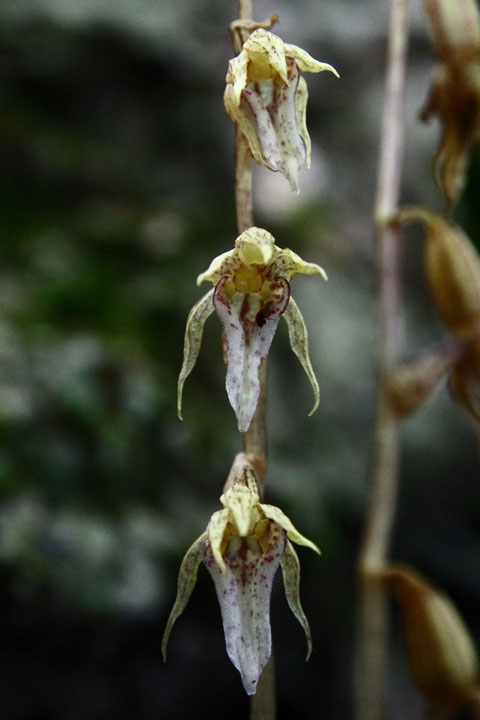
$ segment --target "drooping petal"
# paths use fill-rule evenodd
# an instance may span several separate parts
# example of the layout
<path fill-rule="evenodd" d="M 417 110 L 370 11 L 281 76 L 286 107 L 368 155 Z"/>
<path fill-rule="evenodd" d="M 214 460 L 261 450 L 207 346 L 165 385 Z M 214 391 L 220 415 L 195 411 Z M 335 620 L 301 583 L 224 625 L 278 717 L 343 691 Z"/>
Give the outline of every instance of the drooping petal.
<path fill-rule="evenodd" d="M 228 511 L 224 509 L 216 512 L 212 515 L 207 528 L 207 535 L 213 555 L 222 572 L 224 573 L 226 569 L 222 554 L 222 547 L 224 536 L 228 523 Z"/>
<path fill-rule="evenodd" d="M 307 170 L 310 168 L 311 162 L 311 142 L 306 123 L 306 112 L 308 97 L 308 89 L 307 84 L 304 78 L 300 76 L 298 83 L 296 95 L 296 116 L 298 131 L 305 144 L 305 166 Z"/>
<path fill-rule="evenodd" d="M 213 311 L 214 307 L 212 300 L 214 291 L 213 288 L 197 302 L 191 310 L 187 319 L 184 343 L 184 351 L 183 362 L 178 381 L 177 398 L 177 407 L 178 417 L 182 420 L 182 402 L 183 386 L 186 379 L 191 372 L 196 362 L 200 349 L 204 326 L 206 321 Z"/>
<path fill-rule="evenodd" d="M 168 640 L 174 623 L 183 612 L 188 602 L 195 585 L 199 566 L 205 555 L 206 545 L 206 533 L 203 533 L 192 545 L 184 556 L 180 569 L 178 579 L 176 600 L 169 616 L 162 640 L 162 655 L 165 663 Z"/>
<path fill-rule="evenodd" d="M 279 149 L 279 145 L 275 127 L 270 113 L 264 104 L 261 95 L 257 92 L 253 86 L 247 86 L 242 93 L 242 102 L 240 109 L 245 111 L 242 114 L 242 121 L 238 123 L 249 141 L 253 134 L 255 138 L 252 148 L 252 143 L 250 143 L 252 153 L 258 162 L 265 165 L 270 169 L 274 171 L 283 171 L 282 156 Z M 261 157 L 258 161 L 254 151 L 256 144 L 259 144 L 261 149 Z M 243 101 L 247 105 L 250 111 L 243 107 Z"/>
<path fill-rule="evenodd" d="M 284 555 L 281 560 L 281 566 L 286 597 L 289 607 L 301 625 L 305 633 L 307 644 L 307 653 L 306 660 L 308 660 L 312 651 L 312 642 L 309 624 L 304 612 L 301 604 L 299 591 L 300 575 L 300 564 L 295 550 L 289 541 L 287 541 Z"/>
<path fill-rule="evenodd" d="M 337 77 L 339 77 L 338 72 L 329 64 L 318 61 L 313 58 L 304 50 L 297 46 L 284 43 L 285 56 L 294 58 L 299 68 L 303 72 L 307 72 L 316 73 L 324 71 L 330 71 Z"/>
<path fill-rule="evenodd" d="M 321 554 L 319 548 L 312 542 L 298 532 L 288 517 L 278 507 L 261 503 L 260 505 L 260 509 L 268 519 L 272 520 L 282 528 L 286 533 L 288 538 L 299 545 L 305 546 L 310 548 L 320 555 Z"/>
<path fill-rule="evenodd" d="M 224 555 L 226 574 L 222 573 L 213 556 L 211 549 L 207 547 L 204 562 L 213 579 L 221 611 L 227 652 L 233 664 L 240 672 L 245 690 L 249 696 L 255 693 L 258 680 L 271 654 L 270 601 L 273 579 L 285 549 L 286 539 L 280 528 L 273 528 L 269 550 L 263 553 L 255 538 L 232 538 Z"/>
<path fill-rule="evenodd" d="M 289 305 L 283 315 L 287 323 L 291 348 L 299 360 L 310 382 L 314 396 L 314 404 L 309 414 L 310 417 L 318 407 L 320 399 L 320 391 L 318 382 L 312 367 L 309 355 L 308 340 L 308 333 L 306 325 L 302 315 L 295 301 L 290 297 Z"/>
<path fill-rule="evenodd" d="M 276 104 L 271 106 L 270 111 L 272 116 L 278 147 L 281 154 L 283 166 L 283 173 L 289 181 L 293 191 L 298 192 L 298 178 L 299 172 L 306 164 L 306 147 L 297 124 L 296 94 L 300 75 L 297 65 L 293 60 L 289 60 L 287 64 L 288 72 L 288 83 L 284 84 L 278 93 Z"/>
<path fill-rule="evenodd" d="M 272 282 L 270 290 L 271 299 L 268 304 L 268 311 L 264 307 L 260 295 L 235 293 L 230 301 L 223 293 L 228 279 L 224 278 L 216 285 L 213 303 L 223 326 L 227 352 L 227 364 L 226 387 L 229 400 L 236 414 L 239 430 L 246 433 L 256 408 L 260 389 L 258 375 L 258 369 L 261 362 L 267 356 L 280 316 L 284 312 L 289 300 L 289 283 L 281 277 Z"/>

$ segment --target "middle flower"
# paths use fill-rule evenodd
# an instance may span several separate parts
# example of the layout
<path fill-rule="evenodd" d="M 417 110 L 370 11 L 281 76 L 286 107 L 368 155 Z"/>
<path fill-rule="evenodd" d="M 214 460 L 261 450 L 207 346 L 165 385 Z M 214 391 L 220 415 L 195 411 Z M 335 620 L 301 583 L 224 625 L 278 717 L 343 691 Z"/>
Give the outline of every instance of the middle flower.
<path fill-rule="evenodd" d="M 283 314 L 287 322 L 291 347 L 299 359 L 310 381 L 314 394 L 313 414 L 319 403 L 319 387 L 311 365 L 308 350 L 308 335 L 303 317 L 290 294 L 290 279 L 295 274 L 321 274 L 326 280 L 326 273 L 319 265 L 305 262 L 291 250 L 278 248 L 272 235 L 264 229 L 252 226 L 237 238 L 234 249 L 214 258 L 208 270 L 197 277 L 197 285 L 207 280 L 215 285 L 192 309 L 187 320 L 183 363 L 178 382 L 178 413 L 181 418 L 181 411 L 183 384 L 193 368 L 199 353 L 205 321 L 215 308 L 224 328 L 227 362 L 226 388 L 229 400 L 237 416 L 238 427 L 241 432 L 247 431 L 256 408 L 260 389 L 258 374 L 259 365 L 266 358 L 281 315 Z"/>

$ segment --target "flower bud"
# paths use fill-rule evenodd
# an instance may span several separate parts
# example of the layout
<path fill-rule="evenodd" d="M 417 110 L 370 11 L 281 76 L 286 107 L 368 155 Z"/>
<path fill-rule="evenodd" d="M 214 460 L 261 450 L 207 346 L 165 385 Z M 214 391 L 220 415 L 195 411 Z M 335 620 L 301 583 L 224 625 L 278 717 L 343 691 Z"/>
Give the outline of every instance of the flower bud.
<path fill-rule="evenodd" d="M 401 210 L 397 217 L 400 222 L 419 221 L 424 223 L 427 230 L 424 256 L 426 276 L 435 305 L 439 314 L 444 322 L 460 341 L 470 340 L 480 333 L 480 257 L 469 239 L 461 229 L 428 209 L 420 207 L 411 207 Z"/>
<path fill-rule="evenodd" d="M 458 708 L 469 700 L 475 691 L 478 673 L 478 660 L 469 632 L 454 605 L 444 594 L 430 586 L 420 574 L 405 566 L 391 565 L 386 571 L 384 576 L 399 604 L 408 661 L 412 677 L 417 687 L 435 708 L 449 710 Z"/>
<path fill-rule="evenodd" d="M 460 346 L 453 340 L 448 340 L 428 352 L 423 353 L 417 357 L 407 362 L 403 362 L 400 366 L 393 371 L 388 382 L 389 399 L 396 413 L 400 416 L 406 415 L 416 410 L 425 402 L 438 385 L 444 375 L 458 358 L 461 352 Z"/>

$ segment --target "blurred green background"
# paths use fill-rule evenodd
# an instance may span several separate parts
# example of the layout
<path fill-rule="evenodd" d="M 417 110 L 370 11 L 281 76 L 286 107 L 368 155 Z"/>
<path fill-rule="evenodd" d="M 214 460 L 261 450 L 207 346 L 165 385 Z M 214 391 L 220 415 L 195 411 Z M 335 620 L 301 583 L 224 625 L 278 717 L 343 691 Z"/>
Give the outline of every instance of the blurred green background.
<path fill-rule="evenodd" d="M 175 592 L 177 571 L 185 550 L 206 526 L 241 441 L 225 395 L 219 324 L 214 316 L 208 321 L 200 361 L 185 385 L 183 423 L 176 418 L 176 381 L 182 358 L 185 318 L 200 294 L 194 280 L 216 254 L 232 248 L 236 235 L 233 200 L 233 129 L 221 103 L 226 67 L 232 54 L 227 31 L 237 5 L 219 0 L 0 0 L 0 237 L 0 447 L 1 707 L 3 720 L 84 720 L 223 717 L 246 718 L 249 707 L 239 677 L 226 656 L 213 584 L 202 567 L 189 607 L 172 632 L 167 666 L 160 661 L 160 641 Z M 354 566 L 362 531 L 374 415 L 374 277 L 371 221 L 383 87 L 387 2 L 344 0 L 257 1 L 255 18 L 279 12 L 278 34 L 339 69 L 341 81 L 326 73 L 309 77 L 309 127 L 313 145 L 312 170 L 301 178 L 301 194 L 292 194 L 285 179 L 261 168 L 255 171 L 256 223 L 272 231 L 278 243 L 325 267 L 330 282 L 299 276 L 292 290 L 309 326 L 312 359 L 323 393 L 319 411 L 310 419 L 311 393 L 281 323 L 270 354 L 268 502 L 281 506 L 300 530 L 322 547 L 321 560 L 301 549 L 303 603 L 312 628 L 315 654 L 305 666 L 302 631 L 287 607 L 278 578 L 272 596 L 272 621 L 279 685 L 279 719 L 351 718 Z M 393 556 L 412 563 L 452 595 L 478 640 L 480 636 L 480 492 L 476 437 L 471 423 L 443 389 L 405 424 L 401 490 Z M 441 209 L 441 200 L 430 178 L 429 164 L 440 129 L 417 122 L 434 63 L 421 6 L 412 7 L 403 199 Z M 420 234 L 406 244 L 405 288 L 409 352 L 444 336 L 423 284 Z M 389 681 L 389 718 L 421 718 L 423 706 L 408 678 L 396 624 Z M 478 241 L 480 162 L 473 158 L 467 192 L 456 217 Z"/>

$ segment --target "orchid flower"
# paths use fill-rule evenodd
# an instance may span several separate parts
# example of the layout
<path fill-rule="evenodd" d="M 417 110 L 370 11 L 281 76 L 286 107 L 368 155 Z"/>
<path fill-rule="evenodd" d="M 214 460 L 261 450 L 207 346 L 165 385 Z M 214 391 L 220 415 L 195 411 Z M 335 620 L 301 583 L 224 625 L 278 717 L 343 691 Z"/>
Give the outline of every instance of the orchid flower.
<path fill-rule="evenodd" d="M 290 294 L 290 279 L 295 273 L 327 275 L 319 265 L 305 262 L 291 250 L 278 248 L 272 235 L 264 229 L 251 227 L 237 238 L 234 249 L 214 258 L 208 270 L 197 277 L 197 285 L 208 279 L 215 287 L 199 300 L 190 312 L 186 327 L 183 364 L 178 381 L 178 414 L 181 419 L 182 394 L 184 382 L 194 367 L 200 348 L 205 321 L 215 309 L 223 325 L 226 347 L 227 364 L 226 387 L 229 400 L 237 416 L 238 427 L 241 432 L 247 431 L 256 408 L 260 389 L 258 374 L 259 365 L 267 356 L 281 314 L 287 322 L 291 347 L 301 362 L 313 389 L 314 403 L 310 415 L 317 409 L 319 401 L 319 386 L 311 366 L 308 349 L 308 334 L 302 314 Z"/>
<path fill-rule="evenodd" d="M 310 168 L 311 150 L 310 138 L 306 126 L 306 107 L 308 96 L 307 85 L 300 72 L 319 72 L 327 70 L 338 76 L 337 72 L 331 65 L 317 61 L 299 47 L 284 43 L 279 37 L 264 29 L 256 29 L 247 40 L 240 54 L 229 62 L 224 99 L 225 107 L 229 115 L 247 138 L 251 152 L 256 161 L 274 171 L 279 171 L 289 180 L 292 190 L 298 191 L 298 175 L 301 168 Z"/>
<path fill-rule="evenodd" d="M 270 599 L 274 576 L 280 564 L 282 571 L 286 596 L 290 608 L 302 626 L 307 640 L 307 660 L 310 655 L 312 647 L 309 625 L 299 599 L 300 566 L 297 555 L 289 540 L 320 553 L 316 545 L 298 532 L 289 519 L 279 508 L 261 503 L 254 471 L 246 455 L 239 453 L 234 461 L 227 484 L 228 488 L 220 498 L 223 509 L 213 514 L 205 532 L 193 544 L 184 557 L 179 574 L 177 596 L 168 620 L 162 643 L 163 656 L 166 661 L 166 649 L 172 626 L 185 608 L 195 585 L 199 565 L 203 560 L 214 582 L 221 611 L 228 656 L 241 675 L 245 691 L 250 695 L 255 694 L 257 682 L 271 654 Z"/>

